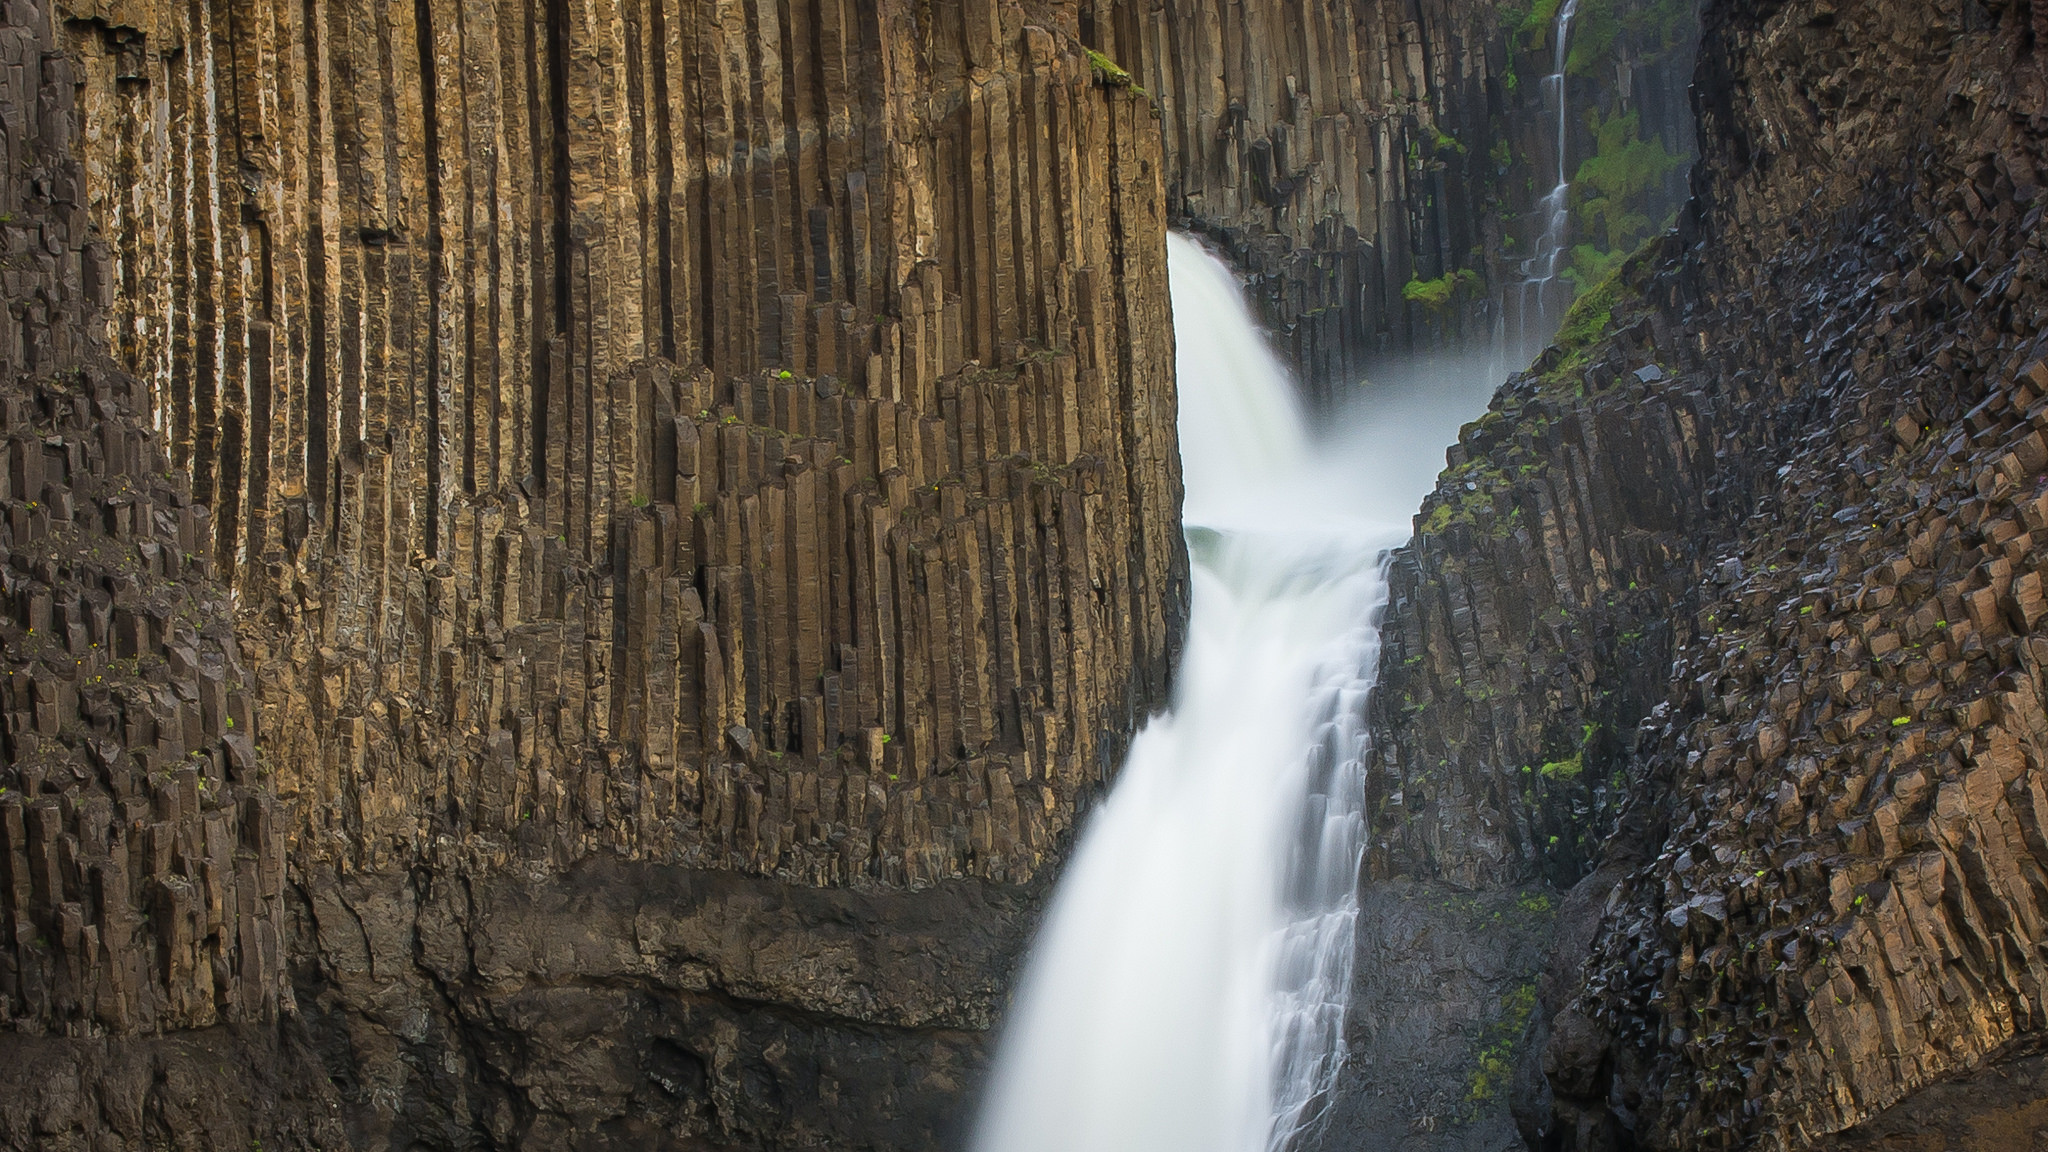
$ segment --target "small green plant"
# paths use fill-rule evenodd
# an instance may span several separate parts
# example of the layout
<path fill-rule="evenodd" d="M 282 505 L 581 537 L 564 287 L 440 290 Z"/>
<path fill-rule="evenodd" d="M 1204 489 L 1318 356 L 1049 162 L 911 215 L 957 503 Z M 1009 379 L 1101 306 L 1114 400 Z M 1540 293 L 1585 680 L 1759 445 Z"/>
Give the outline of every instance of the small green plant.
<path fill-rule="evenodd" d="M 1084 47 L 1083 52 L 1097 80 L 1106 86 L 1124 88 L 1149 99 L 1149 93 L 1139 85 L 1128 71 L 1104 54 L 1091 48 Z"/>

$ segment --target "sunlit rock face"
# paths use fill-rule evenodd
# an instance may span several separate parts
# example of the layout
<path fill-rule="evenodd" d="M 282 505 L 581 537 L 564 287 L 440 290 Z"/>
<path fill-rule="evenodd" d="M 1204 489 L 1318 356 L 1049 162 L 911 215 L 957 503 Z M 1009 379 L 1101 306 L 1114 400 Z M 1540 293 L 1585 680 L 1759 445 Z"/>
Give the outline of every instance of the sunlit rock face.
<path fill-rule="evenodd" d="M 2036 275 L 2044 80 L 2024 4 L 1709 4 L 1695 90 L 1702 154 L 1694 204 L 1674 235 L 1644 251 L 1566 322 L 1562 340 L 1461 439 L 1396 590 L 1378 724 L 1385 735 L 1373 870 L 1493 886 L 1543 877 L 1566 892 L 1511 1087 L 1523 1136 L 1549 1148 L 2026 1147 L 2037 1138 L 2026 1062 L 1998 1071 L 2048 1024 L 2040 1014 L 2042 709 L 2042 433 L 2044 296 Z"/>
<path fill-rule="evenodd" d="M 9 1092 L 0 1129 L 78 1142 L 195 1130 L 218 1146 L 940 1146 L 963 1116 L 1043 875 L 1141 719 L 1163 705 L 1186 600 L 1166 278 L 1163 150 L 1150 103 L 1118 80 L 1116 28 L 1075 4 L 284 5 L 15 5 L 3 17 L 9 56 L 6 383 L 9 664 L 1 1013 L 56 1066 L 101 1067 L 76 1093 Z M 212 1031 L 189 1048 L 125 1038 L 230 1025 L 281 1080 L 237 1104 L 208 1058 L 237 1048 Z M 192 1084 L 212 1128 L 176 1110 Z"/>

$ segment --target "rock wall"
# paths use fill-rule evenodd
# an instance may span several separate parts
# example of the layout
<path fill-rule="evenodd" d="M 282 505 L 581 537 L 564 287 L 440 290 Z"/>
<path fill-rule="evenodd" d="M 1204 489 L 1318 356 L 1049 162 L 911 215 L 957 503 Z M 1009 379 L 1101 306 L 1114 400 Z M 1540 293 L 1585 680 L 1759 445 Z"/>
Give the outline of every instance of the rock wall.
<path fill-rule="evenodd" d="M 258 753 L 250 680 L 205 541 L 209 512 L 169 464 L 149 419 L 148 386 L 118 368 L 104 339 L 112 256 L 86 212 L 76 143 L 82 126 L 75 79 L 50 9 L 21 2 L 0 18 L 0 303 L 0 699 L 6 768 L 0 774 L 0 1050 L 6 1053 L 0 1143 L 20 1150 L 168 1146 L 176 1139 L 220 1147 L 341 1147 L 332 1094 L 310 1049 L 289 981 L 286 833 L 290 817 L 273 792 L 273 766 Z"/>
<path fill-rule="evenodd" d="M 1176 220 L 1216 237 L 1248 276 L 1262 318 L 1319 397 L 1334 399 L 1363 377 L 1368 358 L 1431 340 L 1430 316 L 1402 299 L 1406 282 L 1479 265 L 1491 223 L 1494 142 L 1502 132 L 1499 81 L 1506 60 L 1494 5 L 1445 0 L 1406 4 L 1335 0 L 1309 4 L 1192 0 L 1158 6 L 1134 31 L 1144 47 L 1145 80 L 1160 108 L 1170 170 L 1169 207 Z"/>
<path fill-rule="evenodd" d="M 1141 718 L 1163 703 L 1186 598 L 1165 280 L 1163 158 L 1149 105 L 1081 49 L 1119 50 L 1096 4 L 412 5 L 121 2 L 7 9 L 16 80 L 0 106 L 26 177 L 8 176 L 7 488 L 7 788 L 0 796 L 9 959 L 0 971 L 11 1048 L 88 1078 L 80 1093 L 9 1097 L 0 1124 L 13 1146 L 140 1146 L 167 1129 L 288 1147 L 937 1146 L 959 1122 L 1049 861 Z M 151 1085 L 212 1083 L 181 1063 L 231 1051 L 279 1070 L 277 1081 L 187 1116 Z"/>
<path fill-rule="evenodd" d="M 1559 344 L 1463 438 L 1400 566 L 1378 717 L 1375 874 L 1432 874 L 1495 889 L 1541 878 L 1566 887 L 1560 928 L 1519 1053 L 1514 1106 L 1524 1137 L 1540 1148 L 2016 1147 L 2040 1137 L 2020 1095 L 1989 1085 L 2039 1039 L 2038 911 L 2047 841 L 2033 825 L 2042 775 L 2039 569 L 2044 394 L 2038 206 L 2043 79 L 2034 44 L 2039 18 L 2024 5 L 1731 2 L 1709 5 L 1696 101 L 1704 156 L 1688 218 L 1574 310 Z"/>
<path fill-rule="evenodd" d="M 712 6 L 393 11 L 235 3 L 209 7 L 136 5 L 70 13 L 88 122 L 86 196 L 113 240 L 118 351 L 154 389 L 172 457 L 215 511 L 205 549 L 236 589 L 264 717 L 311 855 L 380 869 L 453 844 L 564 861 L 602 850 L 833 882 L 1029 876 L 1132 724 L 1163 692 L 1182 592 L 1167 307 L 1145 283 L 1164 273 L 1158 149 L 1143 101 L 1095 81 L 1068 8 L 1031 23 L 1019 7 Z"/>
<path fill-rule="evenodd" d="M 80 198 L 72 72 L 52 47 L 48 13 L 24 6 L 0 34 L 8 60 L 5 176 L 0 176 L 0 213 L 5 222 L 4 332 L 0 332 L 0 418 L 7 462 L 0 492 L 0 645 L 8 775 L 0 793 L 1 1015 L 13 1029 L 71 1034 L 150 1031 L 273 1018 L 287 998 L 282 952 L 285 821 L 255 752 L 247 675 L 204 546 L 209 516 L 169 467 L 146 422 L 146 387 L 110 364 L 101 323 L 108 292 L 108 249 L 95 240 Z"/>
<path fill-rule="evenodd" d="M 1542 79 L 1554 69 L 1556 0 L 1500 4 L 1453 0 L 1322 0 L 1312 4 L 1175 0 L 1129 20 L 1121 42 L 1141 45 L 1142 74 L 1162 117 L 1169 166 L 1168 205 L 1177 225 L 1208 233 L 1244 271 L 1262 318 L 1322 404 L 1345 402 L 1374 367 L 1420 354 L 1508 343 L 1531 297 L 1519 287 L 1544 224 L 1537 207 L 1556 182 L 1559 96 Z M 1683 198 L 1691 133 L 1683 95 L 1698 30 L 1694 0 L 1581 0 L 1566 88 L 1567 172 L 1581 183 L 1571 202 L 1582 283 L 1598 282 L 1613 259 L 1660 229 Z M 1561 281 L 1553 292 L 1553 325 L 1571 289 Z"/>

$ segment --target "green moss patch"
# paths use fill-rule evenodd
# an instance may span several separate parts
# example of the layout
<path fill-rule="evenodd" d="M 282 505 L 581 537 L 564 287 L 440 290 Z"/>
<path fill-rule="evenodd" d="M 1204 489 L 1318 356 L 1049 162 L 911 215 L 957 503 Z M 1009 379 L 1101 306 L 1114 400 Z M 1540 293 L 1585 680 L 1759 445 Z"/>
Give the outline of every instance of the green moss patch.
<path fill-rule="evenodd" d="M 1422 305 L 1432 311 L 1444 311 L 1456 301 L 1476 290 L 1480 284 L 1480 276 L 1472 269 L 1459 269 L 1433 279 L 1412 279 L 1404 287 L 1402 293 L 1404 300 Z"/>
<path fill-rule="evenodd" d="M 1106 86 L 1124 88 L 1149 99 L 1149 95 L 1143 87 L 1137 84 L 1133 75 L 1106 55 L 1091 48 L 1084 47 L 1083 52 L 1098 82 Z"/>
<path fill-rule="evenodd" d="M 1517 987 L 1503 998 L 1500 1015 L 1486 1028 L 1468 1078 L 1467 1101 L 1476 1113 L 1479 1107 L 1498 1099 L 1506 1092 L 1512 1080 L 1515 1049 L 1537 1004 L 1536 984 L 1532 980 Z"/>

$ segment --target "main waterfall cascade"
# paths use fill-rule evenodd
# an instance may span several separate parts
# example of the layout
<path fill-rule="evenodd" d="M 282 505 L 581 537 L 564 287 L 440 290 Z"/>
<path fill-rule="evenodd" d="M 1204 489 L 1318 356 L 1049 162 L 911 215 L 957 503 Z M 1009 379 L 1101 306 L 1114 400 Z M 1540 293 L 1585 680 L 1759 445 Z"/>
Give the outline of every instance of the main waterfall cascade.
<path fill-rule="evenodd" d="M 1090 821 L 1060 883 L 1021 983 L 976 1132 L 977 1152 L 1254 1152 L 1280 1149 L 1308 1120 L 1342 1063 L 1363 838 L 1364 701 L 1377 669 L 1386 552 L 1408 538 L 1412 514 L 1441 466 L 1440 446 L 1483 404 L 1491 384 L 1480 371 L 1456 374 L 1460 387 L 1434 381 L 1411 400 L 1378 392 L 1360 414 L 1312 437 L 1290 380 L 1257 331 L 1229 269 L 1194 242 L 1175 235 L 1168 250 L 1177 339 L 1185 530 L 1194 562 L 1192 617 L 1172 710 L 1141 732 L 1114 788 Z"/>

